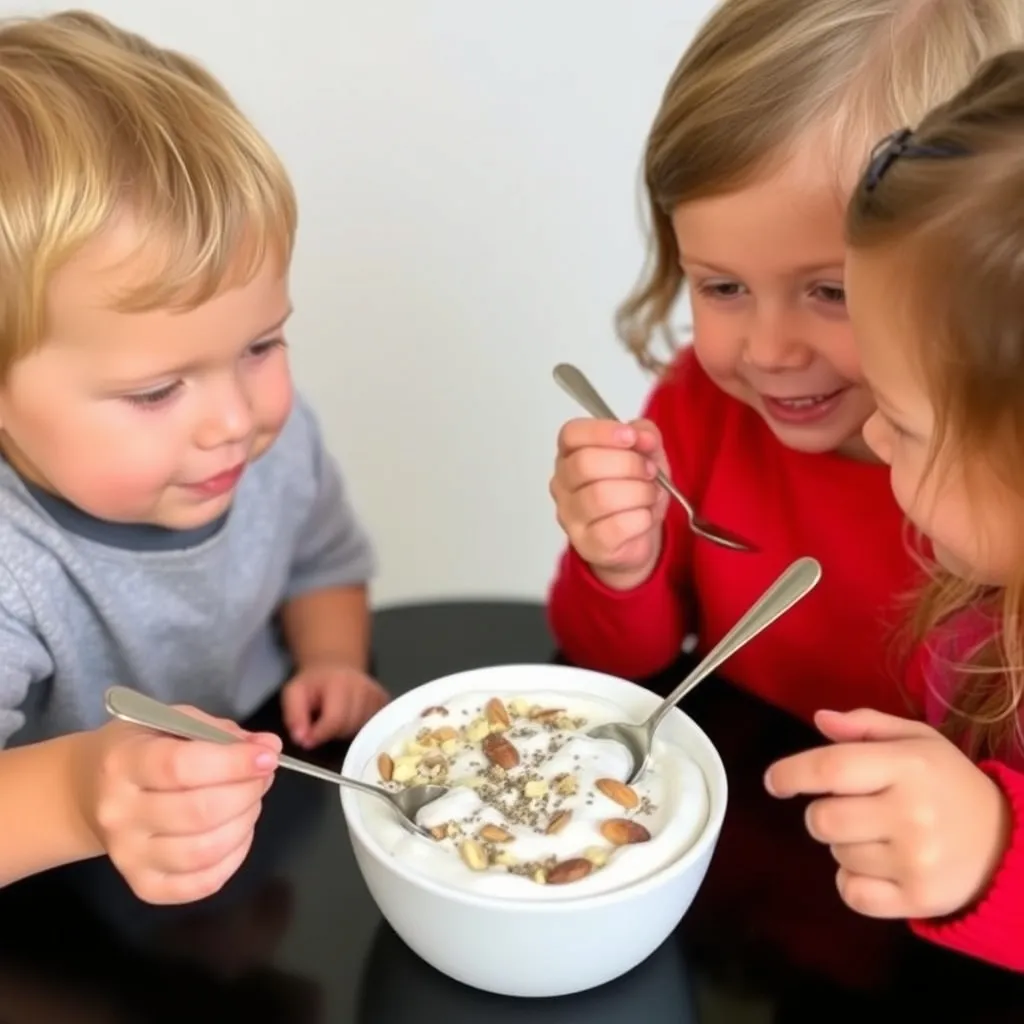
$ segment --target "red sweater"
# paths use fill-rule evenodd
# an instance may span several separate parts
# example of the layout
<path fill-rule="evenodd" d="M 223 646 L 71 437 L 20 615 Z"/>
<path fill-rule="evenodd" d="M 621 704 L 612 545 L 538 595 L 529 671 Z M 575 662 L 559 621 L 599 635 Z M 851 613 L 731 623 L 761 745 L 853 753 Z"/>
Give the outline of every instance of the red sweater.
<path fill-rule="evenodd" d="M 722 672 L 738 685 L 808 722 L 818 709 L 848 710 L 866 706 L 897 715 L 921 715 L 910 695 L 921 697 L 920 685 L 902 686 L 903 672 L 894 642 L 920 575 L 905 545 L 904 521 L 889 488 L 887 468 L 828 453 L 810 455 L 782 447 L 757 413 L 714 386 L 688 348 L 652 393 L 643 413 L 661 429 L 673 479 L 707 518 L 753 540 L 760 554 L 737 553 L 693 537 L 682 510 L 672 504 L 666 520 L 662 555 L 650 579 L 628 593 L 604 586 L 570 547 L 564 552 L 549 597 L 549 622 L 564 656 L 577 665 L 633 679 L 655 674 L 677 658 L 686 635 L 696 633 L 698 654 L 708 652 L 793 559 L 811 554 L 823 565 L 822 581 L 808 596 L 730 659 Z M 1024 965 L 1024 778 L 1004 765 L 982 764 L 1008 793 L 1014 812 L 1014 839 L 988 896 L 970 914 L 942 924 L 913 922 L 915 931 L 943 945 L 1019 970 Z"/>
<path fill-rule="evenodd" d="M 890 493 L 887 468 L 831 454 L 804 454 L 782 446 L 758 414 L 714 386 L 687 348 L 669 375 L 653 391 L 644 414 L 661 429 L 673 479 L 707 518 L 747 537 L 761 549 L 759 554 L 738 553 L 693 537 L 682 510 L 673 503 L 668 511 L 661 559 L 650 579 L 630 592 L 618 592 L 604 586 L 570 547 L 564 555 L 549 596 L 549 621 L 564 656 L 577 665 L 634 679 L 654 674 L 678 658 L 682 641 L 691 632 L 698 635 L 698 652 L 710 650 L 793 559 L 810 554 L 822 563 L 823 579 L 811 593 L 733 657 L 722 670 L 728 679 L 808 722 L 817 709 L 847 710 L 865 705 L 896 714 L 907 714 L 908 706 L 897 683 L 901 665 L 891 656 L 891 641 L 905 614 L 896 597 L 911 588 L 916 569 L 904 545 L 902 516 Z"/>

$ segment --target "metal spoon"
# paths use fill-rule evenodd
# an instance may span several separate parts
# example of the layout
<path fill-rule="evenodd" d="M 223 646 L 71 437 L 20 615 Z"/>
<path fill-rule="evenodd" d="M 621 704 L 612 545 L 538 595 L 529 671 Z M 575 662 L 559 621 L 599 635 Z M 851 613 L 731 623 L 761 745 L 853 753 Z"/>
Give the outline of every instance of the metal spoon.
<path fill-rule="evenodd" d="M 642 724 L 608 723 L 589 730 L 588 735 L 594 738 L 614 740 L 626 746 L 633 758 L 633 771 L 627 782 L 635 782 L 648 767 L 655 731 L 669 710 L 706 677 L 712 673 L 733 654 L 755 637 L 813 589 L 821 577 L 821 566 L 814 558 L 804 557 L 794 561 L 700 663 Z"/>
<path fill-rule="evenodd" d="M 105 702 L 108 712 L 121 720 L 181 738 L 226 744 L 240 741 L 237 736 L 139 692 L 122 686 L 112 686 L 106 691 Z M 415 815 L 425 806 L 448 792 L 448 787 L 433 784 L 409 787 L 396 793 L 339 774 L 314 764 L 285 755 L 278 755 L 278 764 L 282 767 L 342 786 L 346 786 L 386 801 L 396 813 L 401 824 L 412 834 L 432 838 L 429 832 L 415 821 Z"/>
<path fill-rule="evenodd" d="M 759 549 L 742 537 L 710 522 L 700 516 L 693 505 L 674 484 L 670 478 L 659 467 L 656 477 L 657 482 L 686 510 L 691 528 L 695 534 L 720 545 L 738 551 L 753 553 Z M 595 418 L 615 420 L 622 423 L 583 373 L 575 365 L 560 363 L 554 369 L 553 374 L 556 381 L 561 387 Z"/>

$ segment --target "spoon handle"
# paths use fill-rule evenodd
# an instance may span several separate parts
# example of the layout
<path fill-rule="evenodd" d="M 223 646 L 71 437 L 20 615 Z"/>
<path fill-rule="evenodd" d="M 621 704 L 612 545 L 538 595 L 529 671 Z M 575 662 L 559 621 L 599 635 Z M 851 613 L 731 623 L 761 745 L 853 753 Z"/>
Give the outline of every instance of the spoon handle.
<path fill-rule="evenodd" d="M 106 692 L 105 701 L 108 712 L 121 720 L 181 738 L 225 744 L 239 742 L 239 738 L 229 732 L 137 691 L 121 686 L 112 686 Z M 389 800 L 388 795 L 378 788 L 344 776 L 320 766 L 282 754 L 278 756 L 278 764 L 282 767 L 338 785 L 346 786 Z"/>
<path fill-rule="evenodd" d="M 821 577 L 821 566 L 815 558 L 803 557 L 793 562 L 761 597 L 653 713 L 647 722 L 648 734 L 652 735 L 666 714 L 694 687 L 719 668 L 721 664 L 799 601 L 817 584 Z"/>
<path fill-rule="evenodd" d="M 560 363 L 554 368 L 553 373 L 556 382 L 587 411 L 596 418 L 619 421 L 616 415 L 582 372 L 572 364 Z"/>

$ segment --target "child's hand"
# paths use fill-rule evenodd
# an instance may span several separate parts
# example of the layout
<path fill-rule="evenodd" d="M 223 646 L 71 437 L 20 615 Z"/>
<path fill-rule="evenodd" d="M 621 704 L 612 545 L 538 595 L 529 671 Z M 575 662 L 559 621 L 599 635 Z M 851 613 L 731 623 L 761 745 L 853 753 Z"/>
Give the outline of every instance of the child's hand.
<path fill-rule="evenodd" d="M 344 665 L 322 664 L 303 669 L 287 683 L 282 693 L 282 705 L 284 720 L 293 741 L 302 747 L 311 748 L 331 739 L 351 736 L 390 699 L 388 694 L 377 682 L 364 673 Z"/>
<path fill-rule="evenodd" d="M 271 735 L 249 735 L 233 723 L 211 718 L 192 708 L 181 709 L 249 740 L 232 745 L 175 739 L 120 722 L 112 722 L 93 732 L 81 734 L 80 755 L 72 782 L 83 819 L 135 893 L 146 902 L 160 904 L 192 902 L 217 892 L 241 865 L 249 850 L 263 797 L 272 782 L 281 740 Z"/>
<path fill-rule="evenodd" d="M 627 425 L 608 420 L 576 419 L 565 424 L 559 434 L 557 456 L 550 490 L 556 504 L 558 521 L 575 550 L 605 584 L 623 590 L 637 586 L 650 576 L 660 554 L 668 497 L 655 480 L 656 469 L 669 470 L 657 426 L 643 419 Z"/>
<path fill-rule="evenodd" d="M 773 795 L 828 794 L 810 803 L 805 816 L 810 836 L 829 845 L 839 866 L 837 881 L 842 898 L 851 908 L 867 916 L 885 918 L 932 918 L 961 912 L 984 893 L 1005 850 L 1009 831 L 1009 807 L 1001 789 L 955 746 L 928 725 L 864 709 L 844 714 L 822 711 L 816 717 L 817 727 L 835 743 L 777 761 L 766 773 L 766 786 Z"/>

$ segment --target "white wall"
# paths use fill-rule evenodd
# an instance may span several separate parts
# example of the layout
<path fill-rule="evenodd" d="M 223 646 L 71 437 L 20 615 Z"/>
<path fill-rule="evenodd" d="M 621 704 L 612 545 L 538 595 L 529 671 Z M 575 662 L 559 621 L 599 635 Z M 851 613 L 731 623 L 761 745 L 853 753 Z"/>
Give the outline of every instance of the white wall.
<path fill-rule="evenodd" d="M 575 409 L 550 378 L 553 363 L 579 362 L 623 415 L 634 414 L 649 383 L 612 336 L 611 311 L 638 274 L 642 256 L 637 197 L 638 167 L 643 138 L 668 75 L 712 0 L 112 0 L 78 0 L 83 5 L 199 58 L 216 72 L 283 155 L 297 183 L 302 215 L 293 282 L 296 309 L 291 336 L 297 379 L 319 408 L 331 447 L 342 461 L 357 501 L 378 540 L 382 566 L 375 592 L 376 604 L 443 596 L 543 597 L 561 542 L 547 488 L 558 427 Z M 55 4 L 0 0 L 4 14 L 42 13 Z"/>

